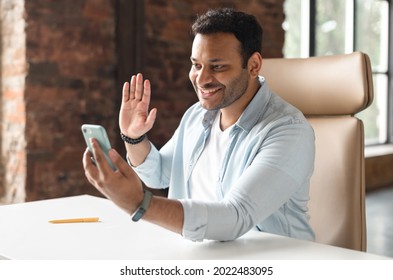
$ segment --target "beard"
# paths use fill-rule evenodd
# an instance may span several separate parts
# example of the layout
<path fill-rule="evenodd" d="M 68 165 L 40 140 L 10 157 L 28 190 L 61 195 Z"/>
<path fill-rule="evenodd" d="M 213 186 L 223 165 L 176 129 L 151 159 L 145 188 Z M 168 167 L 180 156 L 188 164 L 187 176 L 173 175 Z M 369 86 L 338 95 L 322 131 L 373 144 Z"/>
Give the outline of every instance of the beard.
<path fill-rule="evenodd" d="M 248 88 L 249 84 L 249 77 L 248 72 L 244 69 L 238 76 L 231 80 L 226 85 L 219 83 L 210 83 L 202 85 L 197 84 L 196 79 L 192 82 L 194 89 L 203 108 L 207 110 L 217 110 L 222 109 L 229 106 L 243 96 L 246 92 Z M 211 90 L 218 89 L 210 98 L 204 98 L 201 92 L 202 90 L 207 92 Z"/>

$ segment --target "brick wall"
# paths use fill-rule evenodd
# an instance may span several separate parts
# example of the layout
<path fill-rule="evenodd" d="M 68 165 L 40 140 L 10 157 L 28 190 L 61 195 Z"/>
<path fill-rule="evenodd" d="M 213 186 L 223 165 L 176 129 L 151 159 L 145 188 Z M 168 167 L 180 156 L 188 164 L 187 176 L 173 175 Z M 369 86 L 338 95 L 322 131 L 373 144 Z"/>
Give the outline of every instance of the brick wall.
<path fill-rule="evenodd" d="M 145 41 L 144 56 L 145 60 L 144 75 L 152 81 L 152 106 L 159 108 L 155 125 L 149 136 L 159 146 L 163 145 L 173 133 L 184 111 L 192 104 L 197 101 L 196 95 L 188 78 L 188 73 L 191 65 L 190 60 L 192 37 L 190 31 L 190 26 L 197 14 L 203 13 L 210 8 L 223 7 L 232 7 L 255 15 L 264 28 L 263 51 L 263 57 L 282 57 L 282 49 L 284 42 L 284 32 L 281 26 L 284 19 L 283 8 L 283 0 L 254 0 L 238 1 L 234 0 L 220 1 L 196 1 L 192 0 L 172 1 L 145 0 Z"/>
<path fill-rule="evenodd" d="M 26 80 L 25 99 L 26 104 L 27 176 L 26 191 L 28 200 L 90 192 L 94 191 L 85 180 L 81 160 L 85 146 L 80 129 L 82 123 L 99 123 L 108 128 L 108 132 L 112 137 L 117 117 L 115 110 L 116 61 L 115 50 L 115 14 L 113 1 L 103 0 L 88 0 L 58 1 L 36 0 L 26 2 L 26 41 L 27 49 L 26 54 L 29 65 L 29 72 Z"/>
<path fill-rule="evenodd" d="M 9 202 L 22 202 L 25 198 L 26 164 L 25 137 L 24 133 L 25 127 L 25 111 L 24 96 L 26 69 L 25 48 L 25 22 L 23 17 L 24 13 L 24 0 L 2 0 L 0 3 L 0 31 L 1 35 L 0 52 L 0 87 L 1 91 L 0 98 L 0 147 L 1 151 L 0 164 L 0 203 Z"/>
<path fill-rule="evenodd" d="M 2 155 L 0 183 L 0 195 L 7 204 L 25 199 L 33 200 L 87 193 L 98 194 L 88 183 L 84 176 L 81 160 L 85 147 L 79 126 L 84 123 L 99 123 L 106 127 L 112 142 L 118 148 L 118 108 L 120 93 L 118 89 L 124 81 L 117 78 L 119 63 L 128 63 L 116 54 L 118 41 L 116 35 L 121 30 L 130 26 L 116 26 L 119 3 L 126 0 L 36 0 L 32 1 L 14 0 L 2 0 L 2 53 L 1 76 L 2 94 L 1 139 Z M 255 14 L 264 27 L 263 56 L 268 57 L 280 57 L 284 39 L 284 33 L 281 27 L 283 19 L 283 0 L 207 1 L 184 0 L 180 1 L 147 0 L 139 2 L 144 5 L 143 26 L 144 37 L 143 48 L 143 73 L 152 81 L 153 93 L 152 107 L 158 107 L 158 119 L 149 137 L 158 146 L 163 145 L 172 134 L 186 108 L 197 101 L 188 78 L 190 49 L 191 45 L 190 25 L 196 13 L 201 13 L 210 8 L 221 6 L 231 6 Z M 14 9 L 18 6 L 19 16 L 15 16 L 21 23 L 8 26 L 4 24 L 9 13 L 18 14 Z M 7 76 L 17 82 L 13 91 L 7 91 Z M 21 59 L 6 63 L 5 56 L 9 57 L 10 53 Z M 17 44 L 10 38 L 17 34 L 15 28 L 21 33 Z M 5 3 L 9 3 L 6 15 L 4 8 Z M 14 178 L 15 183 L 5 178 Z M 9 51 L 3 46 L 10 46 Z"/>

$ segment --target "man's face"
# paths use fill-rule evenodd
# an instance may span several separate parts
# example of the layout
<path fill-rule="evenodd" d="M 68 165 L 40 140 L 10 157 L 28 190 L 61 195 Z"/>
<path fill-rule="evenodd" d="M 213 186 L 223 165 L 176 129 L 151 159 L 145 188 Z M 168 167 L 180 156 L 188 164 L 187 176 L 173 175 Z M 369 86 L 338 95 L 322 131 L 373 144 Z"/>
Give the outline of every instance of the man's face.
<path fill-rule="evenodd" d="M 206 35 L 197 34 L 193 42 L 191 58 L 192 66 L 189 73 L 189 77 L 193 85 L 201 104 L 205 109 L 210 110 L 220 109 L 228 107 L 241 97 L 246 92 L 249 82 L 249 74 L 246 69 L 242 69 L 243 61 L 240 52 L 240 43 L 233 34 L 227 33 L 218 33 Z"/>

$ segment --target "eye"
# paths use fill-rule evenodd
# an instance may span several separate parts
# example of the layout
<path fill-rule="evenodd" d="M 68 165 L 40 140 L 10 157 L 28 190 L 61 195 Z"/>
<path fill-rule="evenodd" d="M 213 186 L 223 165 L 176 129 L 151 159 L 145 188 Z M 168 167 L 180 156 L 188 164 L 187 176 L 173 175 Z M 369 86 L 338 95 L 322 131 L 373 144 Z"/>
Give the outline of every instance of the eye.
<path fill-rule="evenodd" d="M 194 69 L 199 70 L 203 67 L 199 64 L 193 63 L 192 66 Z"/>
<path fill-rule="evenodd" d="M 225 66 L 226 65 L 213 65 L 212 68 L 214 71 L 219 71 L 224 70 Z"/>

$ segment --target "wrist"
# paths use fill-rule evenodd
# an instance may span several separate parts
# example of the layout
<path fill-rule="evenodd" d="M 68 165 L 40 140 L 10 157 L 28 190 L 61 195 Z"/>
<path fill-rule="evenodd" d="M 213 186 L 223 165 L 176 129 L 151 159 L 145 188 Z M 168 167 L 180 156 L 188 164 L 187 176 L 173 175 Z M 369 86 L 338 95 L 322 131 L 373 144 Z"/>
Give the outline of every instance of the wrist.
<path fill-rule="evenodd" d="M 126 135 L 121 132 L 120 131 L 120 136 L 123 141 L 128 144 L 135 145 L 140 143 L 146 138 L 146 134 L 144 134 L 141 136 L 137 138 L 132 138 Z"/>
<path fill-rule="evenodd" d="M 142 201 L 135 211 L 132 215 L 132 221 L 136 222 L 140 220 L 143 217 L 150 205 L 153 194 L 149 191 L 148 190 L 144 190 L 143 193 L 144 195 Z"/>

